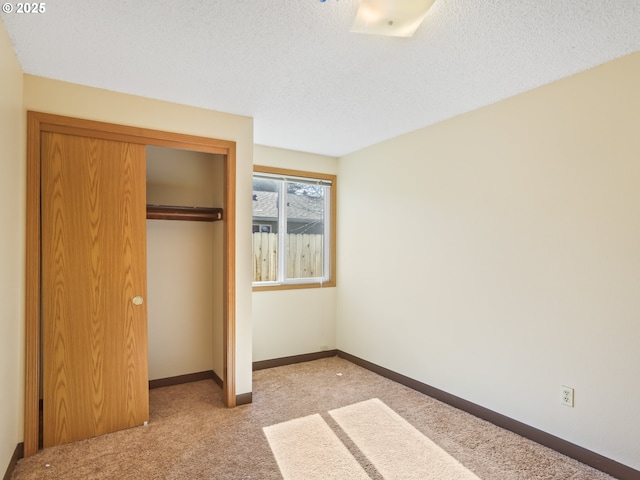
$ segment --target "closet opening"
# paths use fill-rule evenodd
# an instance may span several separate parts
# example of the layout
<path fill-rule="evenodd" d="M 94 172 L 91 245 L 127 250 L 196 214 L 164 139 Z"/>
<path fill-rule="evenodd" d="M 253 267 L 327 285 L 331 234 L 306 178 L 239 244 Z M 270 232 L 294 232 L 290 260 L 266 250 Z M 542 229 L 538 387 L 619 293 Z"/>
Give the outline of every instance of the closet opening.
<path fill-rule="evenodd" d="M 121 412 L 119 417 L 130 417 L 128 403 L 124 410 L 114 404 L 112 392 L 128 391 L 121 400 L 135 399 L 138 415 L 132 424 L 115 429 L 143 424 L 145 397 L 151 383 L 206 374 L 222 385 L 223 402 L 228 407 L 235 407 L 235 200 L 236 142 L 113 124 L 29 111 L 27 117 L 27 222 L 26 242 L 24 456 L 36 454 L 42 439 L 41 424 L 53 431 L 53 422 L 65 426 L 84 408 L 87 421 L 77 425 L 92 425 L 84 439 L 99 433 L 106 413 Z M 107 352 L 117 362 L 126 355 L 124 370 L 113 371 Z M 90 402 L 74 396 L 72 385 L 82 385 L 77 390 L 90 395 Z M 122 315 L 124 311 L 124 329 L 111 327 L 111 322 Z M 69 318 L 90 318 L 92 322 L 75 325 Z M 63 432 L 59 443 L 49 441 L 49 445 L 75 441 Z M 49 414 L 49 421 L 39 419 L 43 403 Z M 48 329 L 47 348 L 43 348 L 43 324 Z M 126 337 L 106 337 L 109 329 Z M 116 283 L 103 288 L 104 280 L 116 278 Z M 116 383 L 115 390 L 106 383 L 113 379 Z M 81 374 L 72 372 L 82 365 Z"/>
<path fill-rule="evenodd" d="M 224 236 L 223 221 L 225 155 L 147 145 L 146 186 L 147 210 L 146 230 L 147 252 L 148 339 L 149 379 L 151 387 L 171 385 L 193 379 L 212 378 L 222 387 L 224 364 L 223 348 Z"/>

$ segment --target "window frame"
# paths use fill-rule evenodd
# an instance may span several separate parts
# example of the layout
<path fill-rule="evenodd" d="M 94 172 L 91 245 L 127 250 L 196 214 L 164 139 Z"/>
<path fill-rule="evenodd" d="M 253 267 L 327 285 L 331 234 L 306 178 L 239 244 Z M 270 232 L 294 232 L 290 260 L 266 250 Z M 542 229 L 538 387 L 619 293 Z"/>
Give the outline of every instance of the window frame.
<path fill-rule="evenodd" d="M 253 170 L 253 174 L 266 174 L 285 177 L 298 177 L 311 180 L 325 180 L 331 182 L 329 201 L 329 211 L 324 214 L 328 213 L 329 235 L 329 271 L 328 280 L 322 281 L 303 279 L 298 283 L 295 280 L 284 283 L 274 283 L 252 282 L 252 287 L 253 291 L 287 290 L 292 289 L 313 288 L 336 287 L 336 227 L 337 223 L 336 219 L 337 205 L 337 176 L 332 174 L 321 173 L 288 169 L 276 167 L 254 165 Z M 253 222 L 253 212 L 252 214 L 252 224 Z"/>

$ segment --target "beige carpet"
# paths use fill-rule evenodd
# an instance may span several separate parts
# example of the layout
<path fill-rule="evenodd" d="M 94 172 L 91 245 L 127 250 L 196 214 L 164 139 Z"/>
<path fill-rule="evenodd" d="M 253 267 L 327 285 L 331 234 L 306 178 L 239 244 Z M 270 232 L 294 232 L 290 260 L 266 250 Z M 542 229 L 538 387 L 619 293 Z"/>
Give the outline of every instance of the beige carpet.
<path fill-rule="evenodd" d="M 263 428 L 284 479 L 289 480 L 303 479 L 308 480 L 338 480 L 343 479 L 366 480 L 370 478 L 362 467 L 319 414 L 308 416 Z"/>
<path fill-rule="evenodd" d="M 146 479 L 231 479 L 274 480 L 283 478 L 263 428 L 291 420 L 319 414 L 372 480 L 381 480 L 383 476 L 328 412 L 377 397 L 421 433 L 482 480 L 612 480 L 609 476 L 539 445 L 379 376 L 340 358 L 335 357 L 321 360 L 254 372 L 253 404 L 231 409 L 223 408 L 221 389 L 211 380 L 151 390 L 149 427 L 140 427 L 42 451 L 31 457 L 19 461 L 12 480 L 87 479 L 141 480 Z"/>
<path fill-rule="evenodd" d="M 329 413 L 376 470 L 387 480 L 480 480 L 476 476 L 377 398 L 332 410 Z M 337 436 L 319 414 L 317 414 L 263 428 L 284 479 L 290 480 L 371 479 Z"/>
<path fill-rule="evenodd" d="M 386 480 L 437 480 L 441 479 L 462 480 L 478 480 L 477 476 L 472 473 L 456 460 L 378 399 L 372 399 L 328 412 Z"/>

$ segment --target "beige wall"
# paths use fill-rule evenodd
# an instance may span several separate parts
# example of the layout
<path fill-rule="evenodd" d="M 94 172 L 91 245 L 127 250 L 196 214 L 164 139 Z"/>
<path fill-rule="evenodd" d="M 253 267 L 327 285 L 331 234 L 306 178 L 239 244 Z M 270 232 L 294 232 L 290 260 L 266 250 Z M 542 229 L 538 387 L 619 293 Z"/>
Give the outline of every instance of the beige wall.
<path fill-rule="evenodd" d="M 148 321 L 149 375 L 150 380 L 212 370 L 214 366 L 214 355 L 221 365 L 223 344 L 213 344 L 214 313 L 218 310 L 214 304 L 212 295 L 214 282 L 213 253 L 215 247 L 221 248 L 223 244 L 214 242 L 214 224 L 209 222 L 170 221 L 165 220 L 147 220 L 147 266 L 148 278 L 147 287 Z M 220 370 L 215 372 L 221 379 L 224 373 Z M 222 321 L 221 315 L 217 315 L 216 321 Z"/>
<path fill-rule="evenodd" d="M 640 418 L 638 414 L 640 350 L 640 86 L 640 52 L 627 57 L 465 115 L 368 148 L 340 159 L 337 344 L 338 348 L 518 420 L 631 466 L 640 469 Z M 560 405 L 560 385 L 575 387 L 575 409 Z"/>
<path fill-rule="evenodd" d="M 251 334 L 251 268 L 250 264 L 251 238 L 245 233 L 250 230 L 251 214 L 251 186 L 253 143 L 253 120 L 249 118 L 107 91 L 38 77 L 24 75 L 24 105 L 25 109 L 94 120 L 235 141 L 237 148 L 237 170 L 236 201 L 237 211 L 236 298 L 236 394 L 251 392 L 252 339 Z"/>
<path fill-rule="evenodd" d="M 25 178 L 25 152 L 24 145 L 26 130 L 25 117 L 22 107 L 22 85 L 23 75 L 3 23 L 0 21 L 0 231 L 0 386 L 0 472 L 3 475 L 17 444 L 22 441 L 23 382 L 24 362 L 23 348 L 24 284 Z"/>
<path fill-rule="evenodd" d="M 253 353 L 254 361 L 258 361 L 327 350 L 335 348 L 335 337 L 336 287 L 253 292 Z M 256 145 L 254 149 L 254 164 L 258 165 L 332 174 L 337 173 L 338 166 L 335 158 Z M 341 192 L 338 178 L 338 197 Z"/>
<path fill-rule="evenodd" d="M 223 339 L 221 334 L 223 327 L 223 269 L 215 267 L 214 257 L 223 258 L 224 251 L 222 222 L 147 220 L 147 239 L 149 370 L 150 380 L 212 370 L 223 379 Z M 147 204 L 213 207 L 222 207 L 224 202 L 224 156 L 169 148 L 148 146 L 147 151 Z"/>

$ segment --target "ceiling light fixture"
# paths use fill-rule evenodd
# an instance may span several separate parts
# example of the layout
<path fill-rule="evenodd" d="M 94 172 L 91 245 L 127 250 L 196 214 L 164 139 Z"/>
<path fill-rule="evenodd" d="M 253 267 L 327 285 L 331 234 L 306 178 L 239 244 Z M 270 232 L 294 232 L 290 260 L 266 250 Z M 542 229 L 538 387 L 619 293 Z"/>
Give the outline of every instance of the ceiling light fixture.
<path fill-rule="evenodd" d="M 422 22 L 427 12 L 436 0 L 359 0 L 359 7 L 351 32 L 381 35 L 401 37 L 411 37 Z"/>

